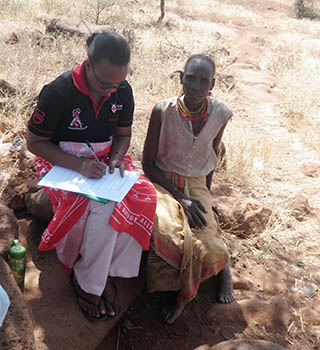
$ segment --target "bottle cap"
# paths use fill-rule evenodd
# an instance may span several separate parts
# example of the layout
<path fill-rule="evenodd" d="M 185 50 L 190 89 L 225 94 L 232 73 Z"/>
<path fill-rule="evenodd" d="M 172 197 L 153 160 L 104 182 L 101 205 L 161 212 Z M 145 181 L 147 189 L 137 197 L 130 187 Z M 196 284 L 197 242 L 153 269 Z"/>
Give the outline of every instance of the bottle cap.
<path fill-rule="evenodd" d="M 24 246 L 20 245 L 18 240 L 13 240 L 13 244 L 9 251 L 9 254 L 11 258 L 13 258 L 20 259 L 25 257 L 26 253 L 26 249 Z"/>

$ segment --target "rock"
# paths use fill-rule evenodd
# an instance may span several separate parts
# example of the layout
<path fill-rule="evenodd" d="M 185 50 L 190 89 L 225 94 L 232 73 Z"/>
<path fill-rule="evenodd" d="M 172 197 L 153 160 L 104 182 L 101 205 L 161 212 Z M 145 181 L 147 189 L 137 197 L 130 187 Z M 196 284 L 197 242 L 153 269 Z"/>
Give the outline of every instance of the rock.
<path fill-rule="evenodd" d="M 275 87 L 275 79 L 270 73 L 263 71 L 256 71 L 244 69 L 240 69 L 235 71 L 235 75 L 237 79 L 243 82 L 244 84 L 253 86 L 262 84 L 267 86 L 271 88 Z"/>
<path fill-rule="evenodd" d="M 10 32 L 12 33 L 9 33 L 5 36 L 4 41 L 6 44 L 13 45 L 19 42 L 19 40 L 17 34 L 14 32 Z"/>
<path fill-rule="evenodd" d="M 274 296 L 269 304 L 258 299 L 243 300 L 229 304 L 223 304 L 215 303 L 210 309 L 207 317 L 213 321 L 217 321 L 220 323 L 230 323 L 235 322 L 239 324 L 244 324 L 248 326 L 261 325 L 272 327 L 279 332 L 285 332 L 289 325 L 290 315 L 288 305 L 285 299 L 279 296 Z"/>
<path fill-rule="evenodd" d="M 9 179 L 7 184 L 1 195 L 1 199 L 7 206 L 15 211 L 20 211 L 25 210 L 25 195 L 28 191 L 28 183 L 31 179 L 35 178 L 34 161 L 34 157 L 26 148 L 25 144 L 22 144 L 20 151 L 15 150 L 13 155 L 18 158 L 18 167 L 17 172 L 13 174 Z"/>
<path fill-rule="evenodd" d="M 299 169 L 300 169 L 301 172 L 306 176 L 314 178 L 319 177 L 320 173 L 320 165 L 319 163 L 307 162 L 301 165 Z"/>
<path fill-rule="evenodd" d="M 224 189 L 224 192 L 230 194 L 225 194 L 219 195 L 220 192 L 216 190 L 212 191 L 213 198 L 212 203 L 218 210 L 220 214 L 219 219 L 220 224 L 223 229 L 230 231 L 242 237 L 247 237 L 252 235 L 261 233 L 266 227 L 269 221 L 272 211 L 269 207 L 253 198 L 248 198 L 241 194 L 237 193 L 231 189 Z"/>
<path fill-rule="evenodd" d="M 7 44 L 11 44 L 11 45 L 28 40 L 31 44 L 31 46 L 40 46 L 41 48 L 50 46 L 53 42 L 53 38 L 50 37 L 38 30 L 21 30 L 19 29 L 14 32 L 9 33 L 5 38 L 5 43 Z"/>
<path fill-rule="evenodd" d="M 223 73 L 218 73 L 220 72 L 216 73 L 216 78 L 219 83 L 228 91 L 232 89 L 235 85 L 234 79 L 232 75 L 225 74 Z"/>
<path fill-rule="evenodd" d="M 48 223 L 53 216 L 53 211 L 51 202 L 49 197 L 41 187 L 37 185 L 36 179 L 29 184 L 29 191 L 25 195 L 26 210 L 35 218 L 43 222 Z"/>
<path fill-rule="evenodd" d="M 240 70 L 240 69 L 244 70 L 248 70 L 250 69 L 260 71 L 261 69 L 258 63 L 247 62 L 243 63 L 237 62 L 239 63 L 234 63 L 229 67 L 233 70 L 235 69 Z"/>
<path fill-rule="evenodd" d="M 252 282 L 245 278 L 241 276 L 239 276 L 233 275 L 232 279 L 233 285 L 233 289 L 236 290 L 252 290 L 252 289 L 254 286 Z"/>
<path fill-rule="evenodd" d="M 7 293 L 10 300 L 10 306 L 2 327 L 0 329 L 0 348 L 3 350 L 31 350 L 35 349 L 34 330 L 33 319 L 27 302 L 19 288 L 9 266 L 4 259 L 0 256 L 0 283 Z"/>
<path fill-rule="evenodd" d="M 309 304 L 300 310 L 300 312 L 303 322 L 309 325 L 314 326 L 320 326 L 320 296 L 319 294 L 313 298 Z"/>
<path fill-rule="evenodd" d="M 12 209 L 9 208 L 4 204 L 0 202 L 0 255 L 6 256 L 12 244 L 13 240 L 18 238 L 18 223 L 16 218 Z"/>
<path fill-rule="evenodd" d="M 46 26 L 46 33 L 63 33 L 69 35 L 75 35 L 83 37 L 87 37 L 94 33 L 99 33 L 107 31 L 112 32 L 117 32 L 124 37 L 127 41 L 131 48 L 136 39 L 135 33 L 132 29 L 124 28 L 121 33 L 114 27 L 107 25 L 100 25 L 88 22 L 88 21 L 78 19 L 66 18 L 53 18 Z"/>
<path fill-rule="evenodd" d="M 266 103 L 273 102 L 277 99 L 284 97 L 282 93 L 279 89 L 273 88 L 269 86 L 264 84 L 257 84 L 253 86 L 242 85 L 239 87 L 241 91 L 241 96 L 242 94 L 246 101 L 249 101 L 255 103 Z"/>
<path fill-rule="evenodd" d="M 225 341 L 214 346 L 205 345 L 198 347 L 193 350 L 285 350 L 285 348 L 284 347 L 277 344 L 262 340 L 240 339 L 236 340 Z"/>
<path fill-rule="evenodd" d="M 38 222 L 34 221 L 29 225 L 29 229 L 25 237 L 29 237 L 27 250 L 29 257 L 25 283 L 25 296 L 29 302 L 36 326 L 39 330 L 35 334 L 35 341 L 37 346 L 37 350 L 60 349 L 66 349 L 89 350 L 97 348 L 110 331 L 118 322 L 120 317 L 99 322 L 90 322 L 83 316 L 77 302 L 76 296 L 73 290 L 68 276 L 58 260 L 54 251 L 50 252 L 39 252 L 37 248 L 39 242 L 39 238 L 43 230 L 43 226 Z M 142 263 L 140 276 L 136 278 L 122 279 L 117 279 L 119 297 L 123 314 L 133 301 L 143 289 L 145 284 L 144 263 Z"/>
<path fill-rule="evenodd" d="M 0 79 L 0 96 L 6 97 L 7 96 L 12 96 L 16 94 L 16 89 L 6 81 L 2 79 Z"/>
<path fill-rule="evenodd" d="M 2 194 L 1 199 L 7 206 L 15 211 L 21 211 L 25 209 L 25 204 L 24 197 L 26 192 L 28 191 L 26 173 L 20 172 L 9 179 L 7 185 L 4 190 Z"/>
<path fill-rule="evenodd" d="M 72 35 L 85 36 L 89 36 L 94 33 L 97 33 L 106 31 L 110 31 L 114 32 L 116 28 L 106 25 L 99 25 L 88 22 L 84 20 L 68 18 L 53 18 L 47 25 L 46 29 L 46 33 L 62 33 Z"/>
<path fill-rule="evenodd" d="M 211 189 L 211 193 L 214 198 L 216 197 L 223 196 L 236 196 L 239 194 L 235 191 L 230 187 L 228 185 L 222 184 L 217 185 L 213 184 Z"/>
<path fill-rule="evenodd" d="M 312 210 L 309 204 L 308 199 L 301 194 L 298 194 L 298 195 L 291 199 L 288 206 L 288 209 L 290 213 L 296 220 L 300 221 L 304 221 L 311 213 L 312 215 Z"/>

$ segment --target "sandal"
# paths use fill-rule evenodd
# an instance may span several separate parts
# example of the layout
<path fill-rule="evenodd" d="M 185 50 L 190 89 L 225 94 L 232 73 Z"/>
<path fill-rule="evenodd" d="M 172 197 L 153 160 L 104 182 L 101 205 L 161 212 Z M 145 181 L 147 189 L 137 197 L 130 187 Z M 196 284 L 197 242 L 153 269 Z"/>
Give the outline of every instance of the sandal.
<path fill-rule="evenodd" d="M 116 284 L 110 277 L 109 281 L 111 281 L 114 289 L 114 296 L 112 301 L 111 301 L 108 299 L 102 294 L 102 296 L 101 297 L 104 303 L 110 305 L 115 313 L 116 314 L 112 316 L 108 315 L 108 318 L 111 319 L 112 319 L 118 316 L 121 312 L 121 305 L 119 305 L 119 309 L 117 313 L 116 310 L 116 305 L 117 295 L 118 293 Z"/>
<path fill-rule="evenodd" d="M 103 320 L 108 319 L 110 318 L 108 314 L 102 315 L 100 317 L 96 317 L 89 315 L 87 311 L 83 308 L 81 302 L 80 304 L 80 300 L 95 307 L 99 309 L 102 302 L 102 298 L 100 298 L 98 304 L 94 303 L 83 296 L 79 294 L 75 285 L 74 282 L 73 271 L 70 276 L 71 282 L 72 287 L 77 297 L 78 304 L 80 309 L 83 314 L 89 321 L 94 322 L 100 321 Z"/>

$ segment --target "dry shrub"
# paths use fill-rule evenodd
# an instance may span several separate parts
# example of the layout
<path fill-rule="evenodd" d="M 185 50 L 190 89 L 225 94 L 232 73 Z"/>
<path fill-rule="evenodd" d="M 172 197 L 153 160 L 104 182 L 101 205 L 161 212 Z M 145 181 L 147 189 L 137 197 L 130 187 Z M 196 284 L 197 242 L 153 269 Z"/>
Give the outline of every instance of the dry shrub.
<path fill-rule="evenodd" d="M 314 132 L 319 126 L 318 116 L 319 110 L 318 103 L 318 99 L 320 95 L 320 78 L 318 73 L 320 69 L 320 63 L 312 54 L 313 49 L 307 42 L 303 42 L 296 40 L 286 43 L 285 41 L 290 39 L 287 36 L 283 37 L 281 47 L 277 43 L 274 48 L 273 55 L 269 57 L 268 67 L 273 73 L 276 78 L 277 85 L 284 93 L 284 97 L 281 108 L 283 119 L 289 131 L 298 133 L 302 142 L 308 146 L 316 150 L 320 150 L 320 136 Z"/>
<path fill-rule="evenodd" d="M 298 19 L 305 18 L 307 18 L 313 20 L 319 20 L 320 18 L 320 14 L 315 11 L 313 4 L 313 0 L 295 0 L 295 6 L 294 4 L 295 10 L 295 14 Z"/>
<path fill-rule="evenodd" d="M 268 183 L 267 179 L 269 166 L 272 160 L 271 155 L 270 143 L 266 136 L 259 133 L 253 133 L 241 127 L 241 120 L 232 120 L 229 124 L 224 135 L 223 140 L 226 146 L 226 162 L 227 166 L 225 170 L 218 166 L 215 177 L 215 182 L 223 182 L 231 185 L 232 187 L 244 190 L 254 191 L 261 194 L 268 190 Z"/>

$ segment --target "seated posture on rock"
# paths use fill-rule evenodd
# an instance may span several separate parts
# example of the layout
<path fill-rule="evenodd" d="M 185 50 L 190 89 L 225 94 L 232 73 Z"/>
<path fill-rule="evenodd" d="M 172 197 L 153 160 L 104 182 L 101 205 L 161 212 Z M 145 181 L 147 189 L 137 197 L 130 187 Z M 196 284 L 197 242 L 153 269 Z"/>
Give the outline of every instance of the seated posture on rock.
<path fill-rule="evenodd" d="M 43 88 L 39 96 L 38 103 L 29 121 L 27 139 L 28 149 L 36 155 L 35 164 L 38 179 L 46 174 L 55 164 L 78 172 L 88 178 L 99 179 L 105 175 L 108 164 L 110 174 L 118 168 L 123 177 L 124 170 L 134 170 L 130 157 L 126 155 L 130 142 L 134 108 L 134 101 L 131 87 L 126 80 L 130 58 L 130 50 L 126 41 L 120 36 L 114 33 L 93 34 L 87 41 L 88 51 L 88 59 L 71 71 L 64 73 Z M 156 207 L 156 193 L 150 181 L 141 176 L 122 201 L 118 203 L 112 201 L 104 202 L 93 200 L 75 193 L 49 188 L 44 188 L 52 201 L 54 216 L 42 236 L 39 250 L 55 249 L 59 259 L 70 275 L 80 308 L 84 315 L 92 321 L 115 317 L 120 311 L 116 282 L 112 277 L 130 278 L 138 275 L 142 251 L 148 249 Z"/>
<path fill-rule="evenodd" d="M 218 223 L 212 208 L 210 189 L 213 172 L 217 164 L 217 157 L 222 136 L 227 123 L 232 116 L 232 111 L 213 97 L 210 92 L 215 82 L 215 63 L 207 55 L 192 55 L 186 63 L 184 71 L 179 73 L 183 91 L 180 96 L 167 99 L 155 105 L 152 112 L 143 153 L 143 169 L 148 178 L 154 183 L 157 193 L 157 201 L 156 218 L 151 240 L 153 250 L 149 253 L 147 266 L 148 292 L 163 291 L 176 291 L 177 297 L 172 305 L 166 305 L 162 313 L 164 320 L 170 324 L 178 318 L 186 304 L 196 296 L 200 283 L 214 275 L 218 275 L 219 287 L 217 297 L 219 302 L 228 303 L 233 301 L 233 293 L 228 251 L 221 237 Z"/>

